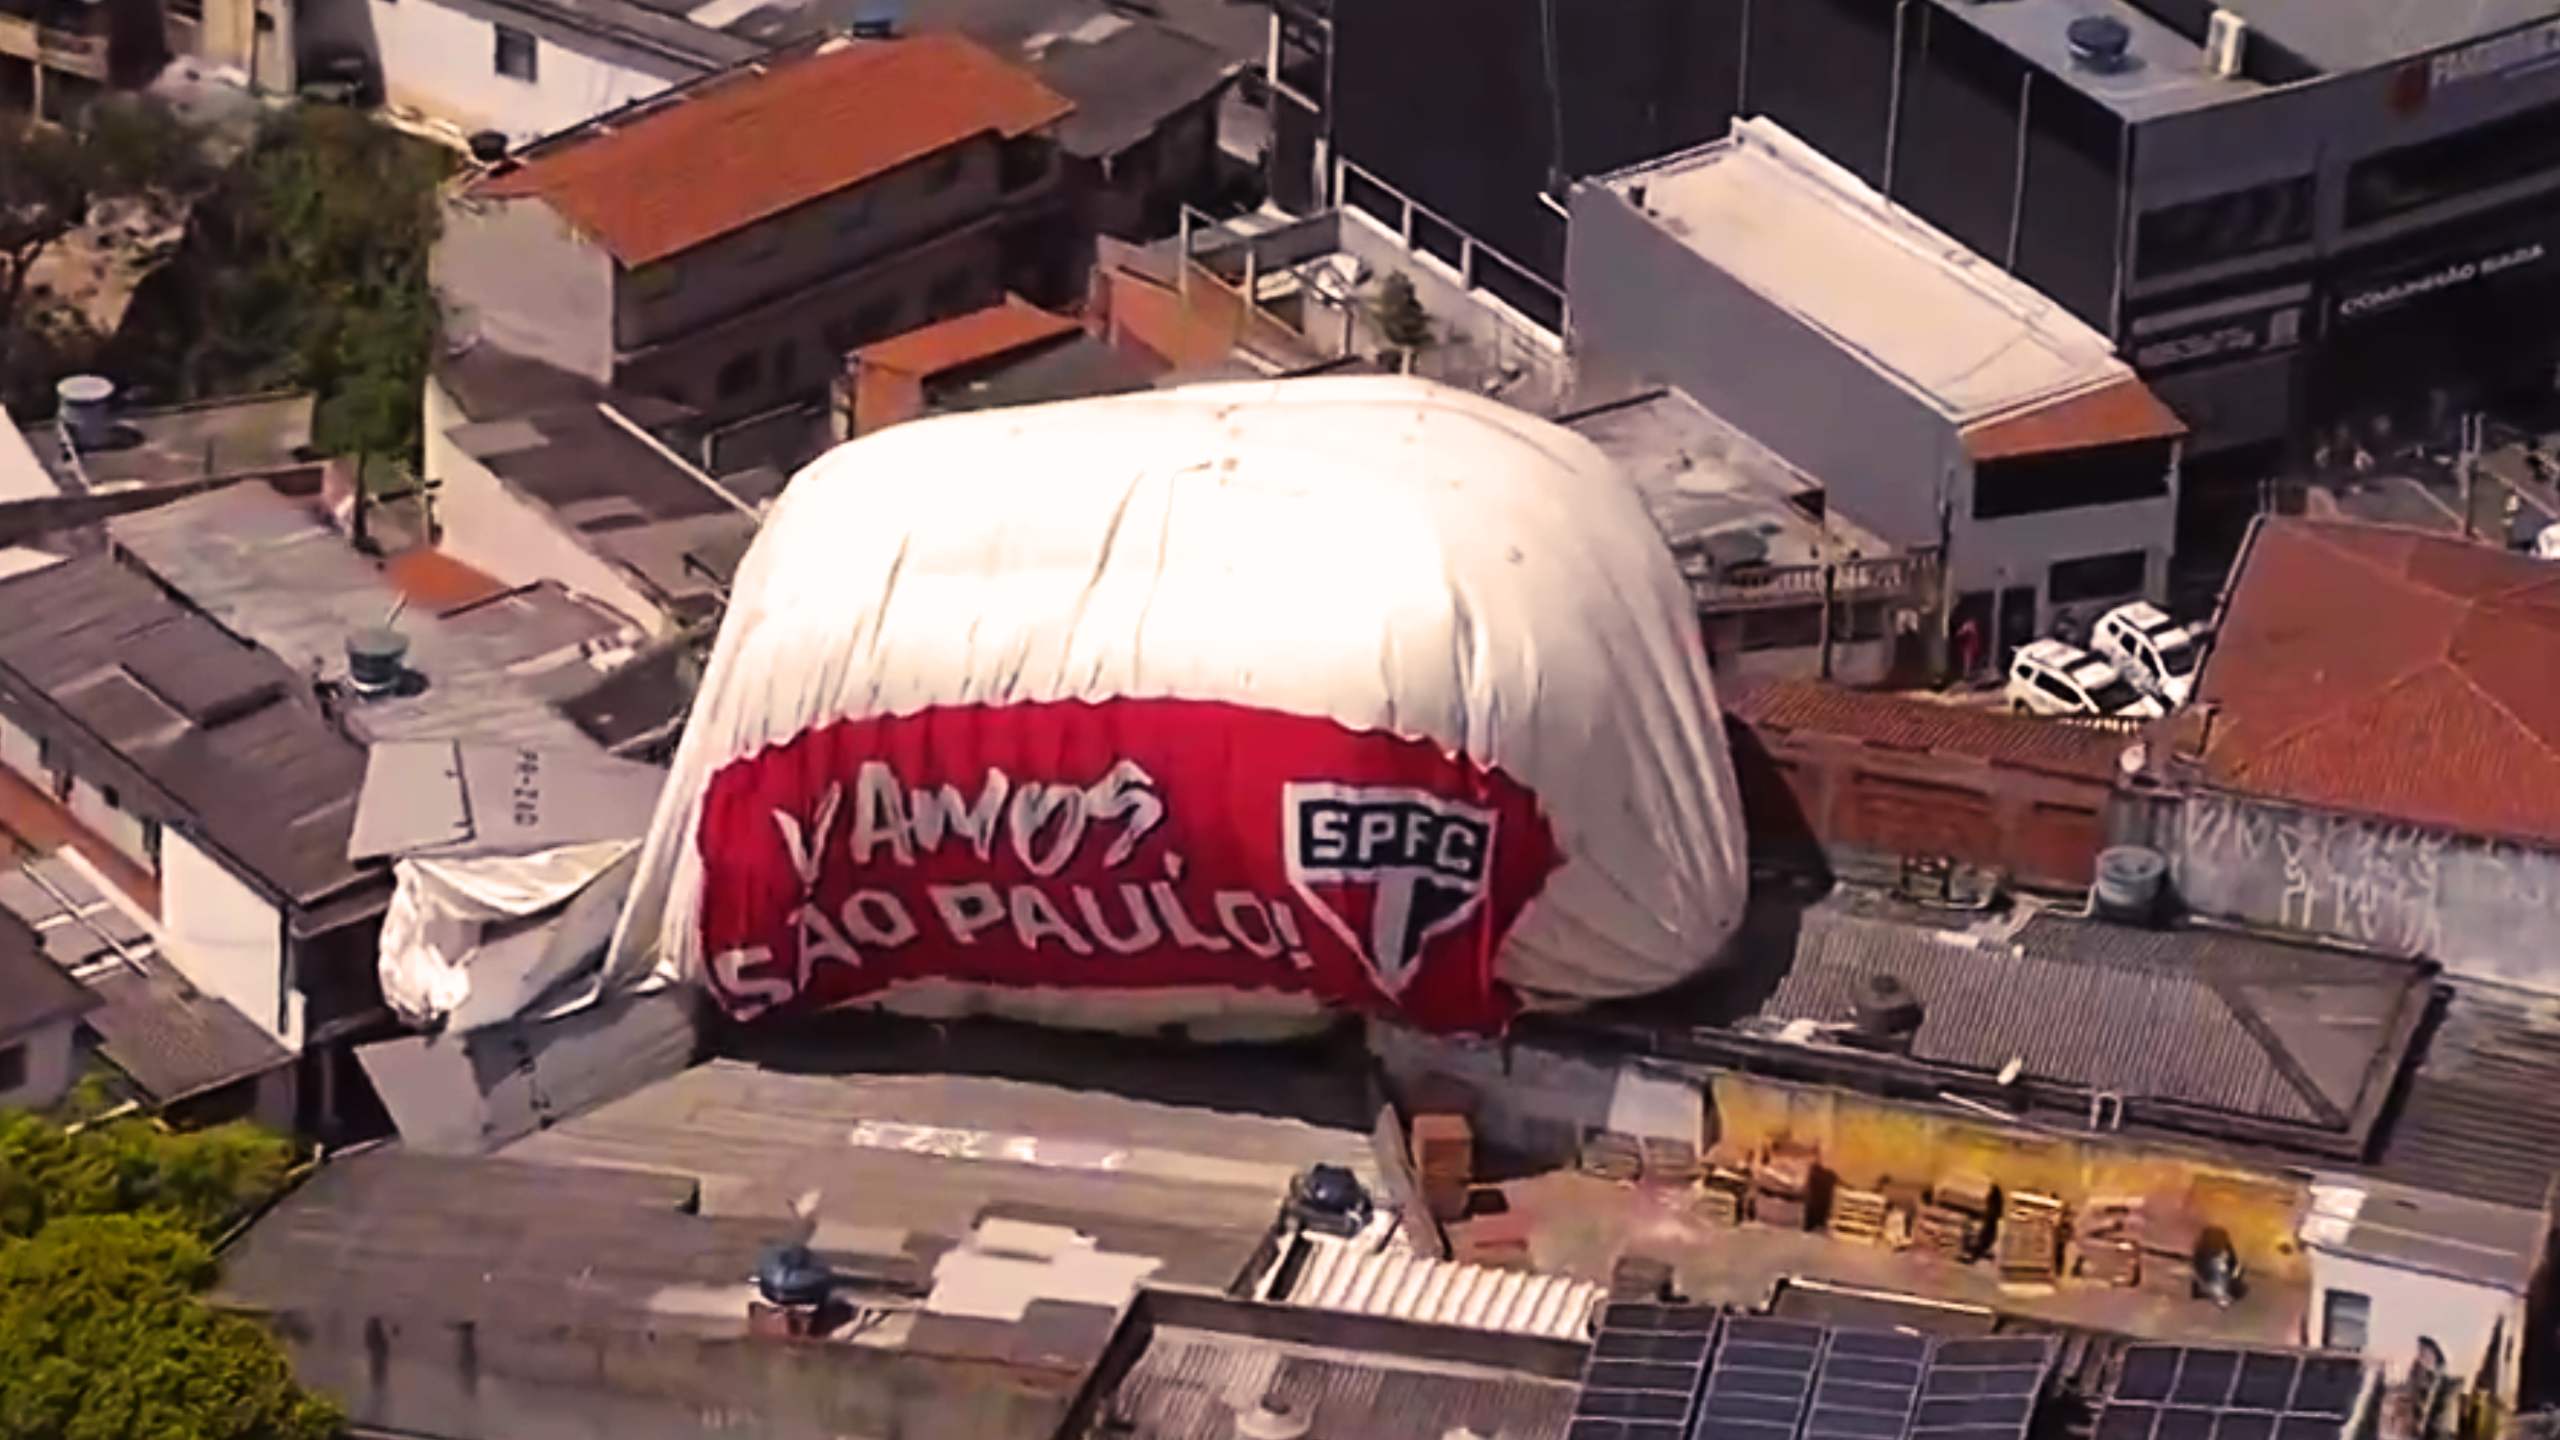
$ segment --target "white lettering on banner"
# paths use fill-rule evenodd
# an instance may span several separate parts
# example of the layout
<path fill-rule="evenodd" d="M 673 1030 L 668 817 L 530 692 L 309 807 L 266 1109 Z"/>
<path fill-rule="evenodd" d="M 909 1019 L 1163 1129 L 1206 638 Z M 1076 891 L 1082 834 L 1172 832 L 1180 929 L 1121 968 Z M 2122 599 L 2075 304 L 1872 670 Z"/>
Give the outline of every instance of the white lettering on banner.
<path fill-rule="evenodd" d="M 865 871 L 908 869 L 953 844 L 990 863 L 1001 848 L 1039 881 L 1060 875 L 1093 843 L 1103 843 L 1102 869 L 1120 870 L 1166 818 L 1167 808 L 1145 768 L 1121 758 L 1091 785 L 1020 781 L 991 766 L 971 794 L 951 783 L 910 788 L 883 760 L 862 761 L 851 786 L 828 785 L 808 818 L 779 809 L 771 816 L 801 893 L 785 920 L 796 942 L 796 963 L 778 974 L 772 946 L 747 946 L 723 952 L 710 961 L 711 979 L 744 1018 L 802 993 L 818 966 L 856 966 L 927 938 L 965 948 L 1002 933 L 1024 950 L 1080 957 L 1139 955 L 1169 947 L 1202 955 L 1280 960 L 1302 971 L 1315 965 L 1289 900 L 1239 889 L 1186 896 L 1181 855 L 1162 856 L 1162 878 L 1104 885 L 970 882 L 925 884 L 919 905 L 878 884 L 855 889 L 832 914 L 814 898 L 832 848 Z M 1452 872 L 1472 872 L 1483 865 L 1482 837 L 1426 812 L 1329 812 L 1317 822 L 1344 858 L 1405 856 Z"/>
<path fill-rule="evenodd" d="M 2517 267 L 2540 262 L 2546 257 L 2546 246 L 2540 242 L 2534 242 L 2476 261 L 2465 261 L 2419 277 L 2351 295 L 2338 302 L 2338 314 L 2343 317 L 2352 317 L 2464 284 Z"/>
<path fill-rule="evenodd" d="M 2560 55 L 2560 21 L 2554 21 L 2436 55 L 2429 63 L 2429 85 L 2433 89 L 2493 76 L 2549 61 Z"/>

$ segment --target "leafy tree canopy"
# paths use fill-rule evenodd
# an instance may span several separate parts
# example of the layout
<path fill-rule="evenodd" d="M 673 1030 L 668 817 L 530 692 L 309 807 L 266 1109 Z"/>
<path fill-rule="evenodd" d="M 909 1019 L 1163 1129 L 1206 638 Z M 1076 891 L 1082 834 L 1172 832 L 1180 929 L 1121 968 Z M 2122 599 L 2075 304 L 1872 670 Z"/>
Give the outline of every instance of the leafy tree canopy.
<path fill-rule="evenodd" d="M 286 1142 L 241 1125 L 176 1135 L 136 1119 L 71 1132 L 26 1113 L 0 1113 L 0 1440 L 321 1440 L 337 1431 L 334 1408 L 300 1388 L 273 1340 L 254 1321 L 208 1309 L 197 1296 L 216 1273 L 208 1237 L 279 1186 L 292 1155 Z"/>

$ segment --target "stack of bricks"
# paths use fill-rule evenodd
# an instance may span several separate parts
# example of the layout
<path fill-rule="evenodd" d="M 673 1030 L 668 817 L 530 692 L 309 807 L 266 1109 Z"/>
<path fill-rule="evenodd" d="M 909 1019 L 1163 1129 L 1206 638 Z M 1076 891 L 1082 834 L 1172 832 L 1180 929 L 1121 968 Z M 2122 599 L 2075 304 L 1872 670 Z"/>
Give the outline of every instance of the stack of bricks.
<path fill-rule="evenodd" d="M 2001 1217 L 1997 1239 L 1997 1261 L 2003 1285 L 2036 1286 L 2050 1285 L 2058 1276 L 2064 1223 L 2063 1204 L 2058 1197 L 2028 1192 L 2010 1194 Z"/>
<path fill-rule="evenodd" d="M 2083 1207 L 2067 1250 L 2067 1275 L 2095 1285 L 2130 1288 L 2140 1283 L 2144 1211 L 2143 1201 L 2138 1197 L 2094 1196 Z"/>
<path fill-rule="evenodd" d="M 1644 1185 L 1662 1189 L 1681 1190 L 1696 1186 L 1702 1169 L 1696 1145 L 1690 1141 L 1658 1137 L 1645 1137 L 1640 1146 L 1641 1178 Z"/>
<path fill-rule="evenodd" d="M 1759 1223 L 1800 1231 L 1808 1228 L 1814 1208 L 1814 1194 L 1818 1171 L 1817 1154 L 1811 1150 L 1782 1141 L 1774 1143 L 1756 1168 L 1752 1196 L 1752 1218 Z"/>
<path fill-rule="evenodd" d="M 1461 1262 L 1496 1268 L 1526 1268 L 1530 1265 L 1529 1222 L 1525 1212 L 1507 1207 L 1479 1215 L 1451 1228 L 1453 1258 Z"/>
<path fill-rule="evenodd" d="M 1410 1129 L 1411 1158 L 1417 1182 L 1433 1216 L 1444 1224 L 1466 1215 L 1468 1193 L 1472 1181 L 1473 1151 L 1471 1126 L 1463 1115 L 1444 1112 L 1416 1114 Z"/>
<path fill-rule="evenodd" d="M 1605 1180 L 1635 1181 L 1642 1173 L 1642 1144 L 1633 1136 L 1603 1129 L 1592 1129 L 1585 1133 L 1581 1150 L 1581 1168 L 1586 1173 Z"/>
<path fill-rule="evenodd" d="M 1695 1207 L 1698 1214 L 1710 1223 L 1725 1226 L 1737 1226 L 1746 1218 L 1752 1177 L 1749 1154 L 1740 1147 L 1728 1143 L 1718 1145 L 1705 1156 L 1703 1182 Z"/>

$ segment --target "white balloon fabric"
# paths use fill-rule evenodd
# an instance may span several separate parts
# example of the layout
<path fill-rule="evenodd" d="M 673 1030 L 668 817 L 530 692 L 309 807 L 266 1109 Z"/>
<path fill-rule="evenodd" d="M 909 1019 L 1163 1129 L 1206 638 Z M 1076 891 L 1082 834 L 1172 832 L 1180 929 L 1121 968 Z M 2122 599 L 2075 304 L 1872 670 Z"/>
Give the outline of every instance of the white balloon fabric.
<path fill-rule="evenodd" d="M 705 985 L 733 1016 L 851 1002 L 1112 1028 L 1192 1027 L 1357 1008 L 1438 1030 L 1497 1031 L 1518 1009 L 1647 994 L 1711 966 L 1741 920 L 1746 886 L 1742 813 L 1689 590 L 1634 491 L 1596 448 L 1572 432 L 1493 402 L 1415 379 L 1362 377 L 1216 385 L 920 420 L 841 445 L 796 476 L 744 560 L 615 942 L 617 967 Z"/>

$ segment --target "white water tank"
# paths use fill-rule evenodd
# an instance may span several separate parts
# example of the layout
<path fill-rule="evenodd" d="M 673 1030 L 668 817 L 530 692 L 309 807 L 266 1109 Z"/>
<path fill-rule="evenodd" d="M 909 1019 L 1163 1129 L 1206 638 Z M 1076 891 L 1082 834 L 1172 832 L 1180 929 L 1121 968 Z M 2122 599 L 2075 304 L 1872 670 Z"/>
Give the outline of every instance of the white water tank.
<path fill-rule="evenodd" d="M 115 431 L 112 409 L 116 388 L 109 379 L 94 375 L 73 375 L 60 380 L 56 386 L 60 430 L 78 451 L 94 451 L 106 448 L 113 443 Z"/>

